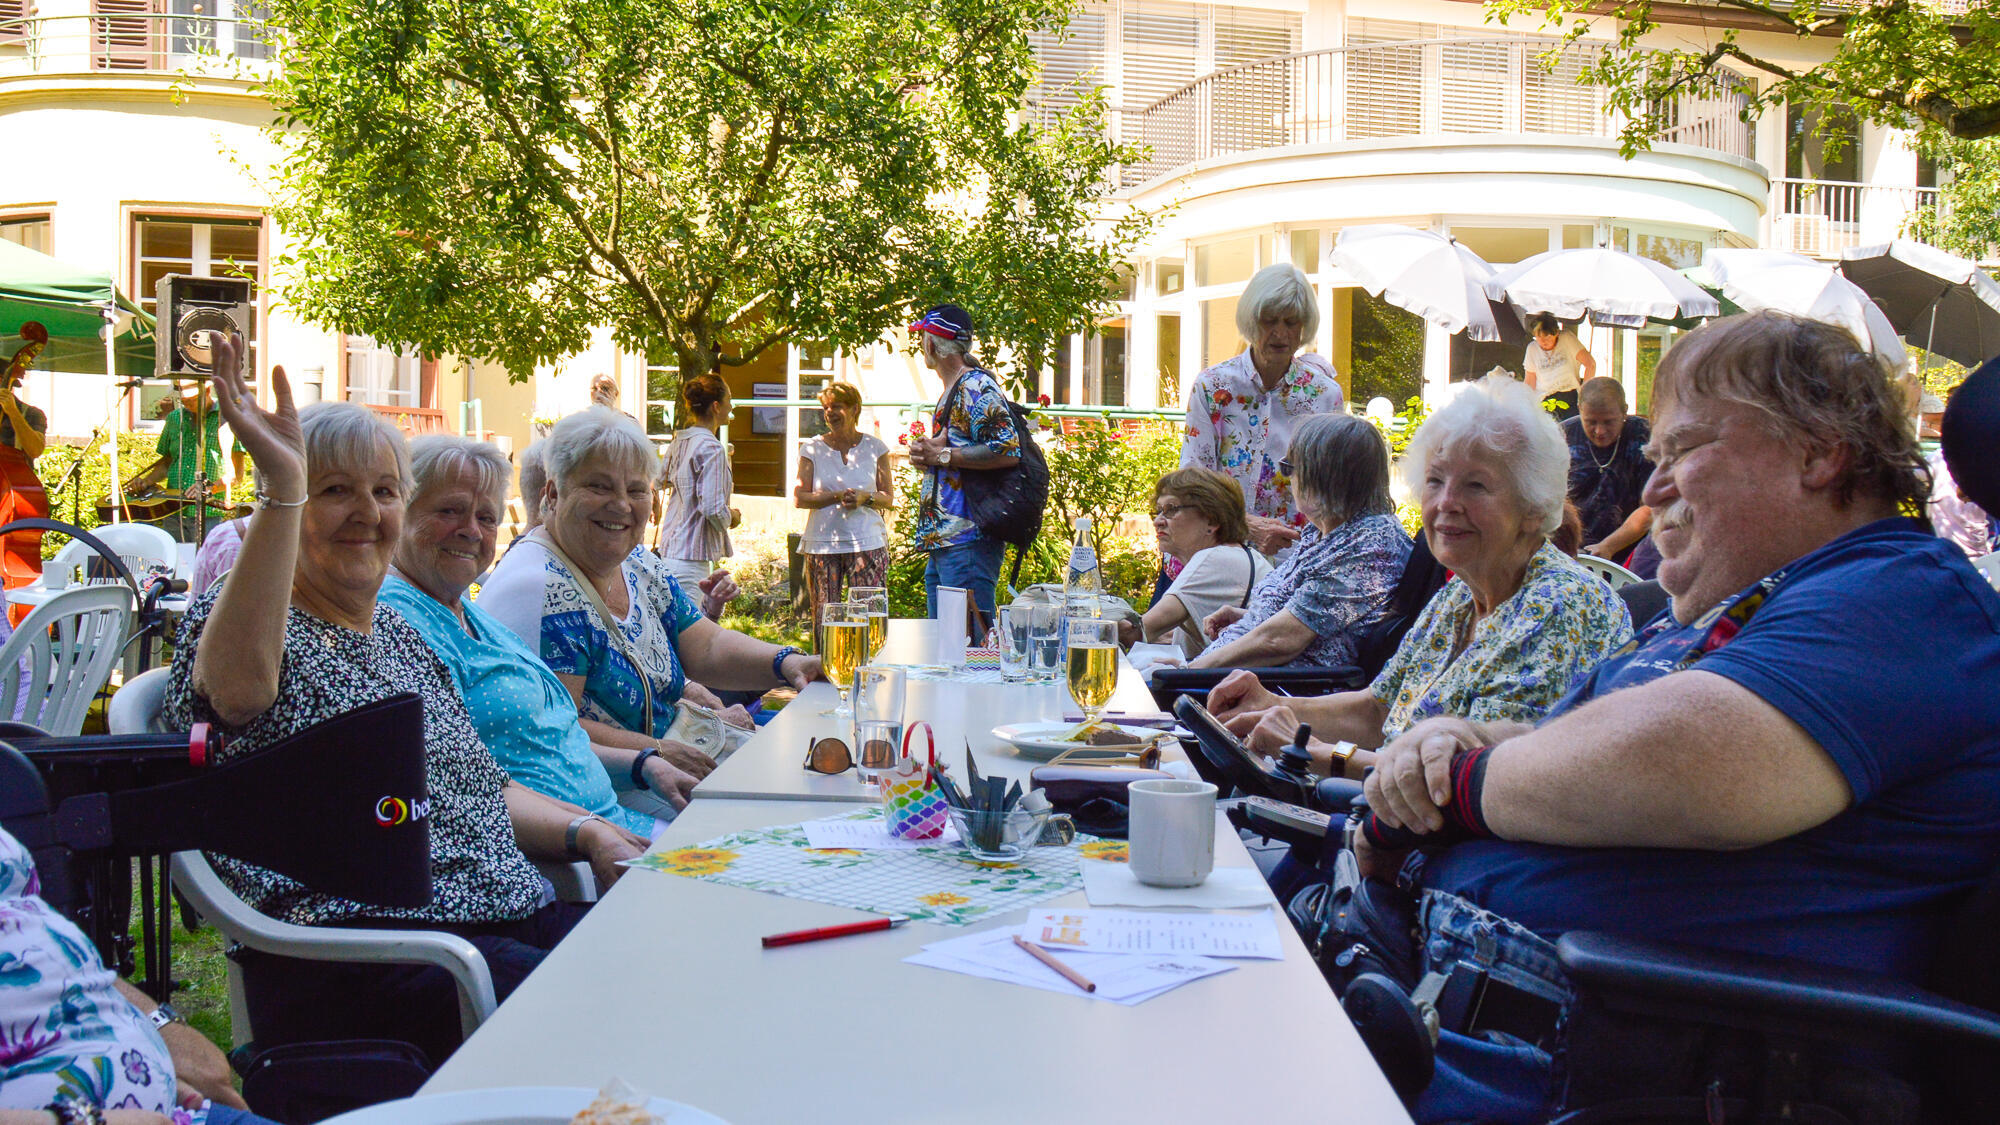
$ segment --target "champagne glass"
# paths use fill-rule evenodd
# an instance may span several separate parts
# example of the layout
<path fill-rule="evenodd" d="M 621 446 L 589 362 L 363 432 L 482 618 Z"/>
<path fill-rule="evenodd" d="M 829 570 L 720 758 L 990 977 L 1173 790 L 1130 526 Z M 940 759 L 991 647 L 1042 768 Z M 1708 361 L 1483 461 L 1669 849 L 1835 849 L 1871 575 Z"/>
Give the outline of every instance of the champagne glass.
<path fill-rule="evenodd" d="M 822 712 L 823 715 L 852 716 L 849 697 L 855 670 L 867 662 L 869 658 L 867 647 L 868 627 L 865 617 L 865 607 L 852 602 L 828 602 L 822 608 L 820 627 L 821 652 L 825 674 L 838 690 L 838 703 L 834 709 Z"/>
<path fill-rule="evenodd" d="M 1068 685 L 1072 696 L 1084 713 L 1086 723 L 1095 722 L 1112 697 L 1117 683 L 1119 651 L 1115 621 L 1089 617 L 1070 617 L 1067 622 Z"/>
<path fill-rule="evenodd" d="M 890 615 L 888 591 L 886 587 L 864 586 L 850 587 L 847 601 L 863 604 L 868 625 L 871 658 L 880 652 L 885 643 Z"/>

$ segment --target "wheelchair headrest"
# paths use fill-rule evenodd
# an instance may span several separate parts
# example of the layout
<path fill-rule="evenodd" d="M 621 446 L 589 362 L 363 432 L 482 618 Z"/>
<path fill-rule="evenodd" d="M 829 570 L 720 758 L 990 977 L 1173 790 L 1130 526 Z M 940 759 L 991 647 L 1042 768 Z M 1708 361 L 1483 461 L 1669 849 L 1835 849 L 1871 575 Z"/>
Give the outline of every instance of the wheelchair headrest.
<path fill-rule="evenodd" d="M 2000 356 L 1983 363 L 1954 392 L 1946 408 L 1941 425 L 1941 442 L 1944 459 L 1959 490 L 1988 513 L 2000 512 Z"/>
<path fill-rule="evenodd" d="M 193 768 L 181 779 L 150 787 L 82 793 L 62 801 L 56 813 L 60 831 L 79 847 L 114 847 L 135 853 L 206 849 L 262 866 L 325 893 L 381 906 L 414 908 L 429 903 L 431 892 L 428 795 L 421 698 L 408 692 L 339 715 L 278 742 L 218 766 Z M 183 735 L 127 735 L 19 740 L 18 745 L 45 770 L 65 759 L 118 753 L 92 742 L 136 743 L 176 739 L 185 754 L 189 736 Z"/>

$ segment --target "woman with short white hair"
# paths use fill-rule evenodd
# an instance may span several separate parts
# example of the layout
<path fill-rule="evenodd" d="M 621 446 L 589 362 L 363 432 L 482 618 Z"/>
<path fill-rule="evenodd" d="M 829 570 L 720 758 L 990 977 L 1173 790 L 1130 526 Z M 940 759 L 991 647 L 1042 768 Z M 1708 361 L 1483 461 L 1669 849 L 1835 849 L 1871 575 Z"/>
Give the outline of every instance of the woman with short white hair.
<path fill-rule="evenodd" d="M 639 750 L 592 745 L 567 688 L 522 639 L 464 595 L 474 581 L 492 565 L 512 467 L 495 446 L 457 435 L 432 433 L 411 442 L 412 493 L 391 570 L 379 597 L 408 620 L 442 661 L 463 697 L 482 741 L 512 778 L 543 794 L 649 838 L 659 830 L 657 818 L 620 806 L 616 790 L 644 788 L 678 809 L 711 766 L 692 748 L 676 743 L 656 743 L 659 753 L 639 768 L 643 786 L 630 780 Z"/>
<path fill-rule="evenodd" d="M 579 708 L 584 729 L 597 745 L 637 751 L 631 778 L 644 787 L 648 759 L 664 752 L 661 744 L 684 694 L 709 707 L 719 706 L 703 688 L 758 691 L 788 684 L 800 688 L 820 674 L 819 659 L 723 628 L 703 615 L 699 604 L 658 556 L 637 549 L 643 539 L 658 462 L 651 442 L 635 420 L 601 405 L 561 419 L 545 441 L 544 523 L 507 553 L 483 587 L 476 604 L 518 635 L 552 669 Z"/>
<path fill-rule="evenodd" d="M 1298 539 L 1307 522 L 1279 466 L 1300 418 L 1341 410 L 1344 397 L 1331 364 L 1321 356 L 1300 350 L 1313 338 L 1320 320 L 1312 283 L 1297 267 L 1278 263 L 1254 274 L 1236 306 L 1237 327 L 1247 346 L 1242 353 L 1200 372 L 1189 391 L 1181 465 L 1207 468 L 1234 477 L 1245 494 L 1253 545 L 1269 556 L 1277 554 Z"/>
<path fill-rule="evenodd" d="M 1560 700 L 1573 682 L 1633 636 L 1629 613 L 1611 588 L 1548 542 L 1563 520 L 1568 464 L 1567 443 L 1533 390 L 1512 379 L 1490 376 L 1468 386 L 1426 420 L 1406 450 L 1403 465 L 1409 485 L 1420 497 L 1425 538 L 1435 558 L 1455 576 L 1424 608 L 1390 661 L 1367 689 L 1281 702 L 1248 671 L 1234 673 L 1211 692 L 1209 705 L 1257 750 L 1276 754 L 1306 722 L 1314 735 L 1309 747 L 1322 771 L 1356 777 L 1375 759 L 1372 752 L 1421 719 L 1442 715 L 1533 722 Z"/>

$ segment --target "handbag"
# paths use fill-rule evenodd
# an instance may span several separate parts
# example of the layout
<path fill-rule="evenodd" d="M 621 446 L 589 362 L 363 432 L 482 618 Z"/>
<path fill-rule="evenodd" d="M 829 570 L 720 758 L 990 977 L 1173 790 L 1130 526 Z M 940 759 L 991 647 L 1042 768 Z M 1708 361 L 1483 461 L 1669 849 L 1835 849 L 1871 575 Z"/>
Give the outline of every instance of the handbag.
<path fill-rule="evenodd" d="M 713 709 L 685 701 L 674 703 L 675 715 L 659 738 L 683 743 L 706 754 L 719 763 L 748 740 L 752 733 L 730 726 Z M 537 528 L 529 539 L 547 550 L 561 566 L 566 577 L 591 605 L 615 644 L 637 673 L 642 693 L 643 733 L 650 738 L 654 729 L 654 705 L 650 680 L 619 623 L 593 585 L 581 577 L 579 569 L 543 529 Z"/>

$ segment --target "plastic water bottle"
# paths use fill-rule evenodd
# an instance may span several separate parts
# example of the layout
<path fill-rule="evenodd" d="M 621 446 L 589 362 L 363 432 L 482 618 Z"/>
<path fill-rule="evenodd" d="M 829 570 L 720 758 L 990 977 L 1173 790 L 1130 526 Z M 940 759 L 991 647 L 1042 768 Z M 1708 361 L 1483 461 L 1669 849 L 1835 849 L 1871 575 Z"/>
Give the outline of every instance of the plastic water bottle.
<path fill-rule="evenodd" d="M 1074 523 L 1074 536 L 1064 587 L 1065 616 L 1096 618 L 1100 616 L 1099 599 L 1101 580 L 1099 561 L 1091 535 L 1094 521 L 1089 517 L 1078 517 Z"/>

